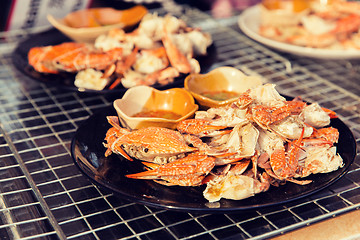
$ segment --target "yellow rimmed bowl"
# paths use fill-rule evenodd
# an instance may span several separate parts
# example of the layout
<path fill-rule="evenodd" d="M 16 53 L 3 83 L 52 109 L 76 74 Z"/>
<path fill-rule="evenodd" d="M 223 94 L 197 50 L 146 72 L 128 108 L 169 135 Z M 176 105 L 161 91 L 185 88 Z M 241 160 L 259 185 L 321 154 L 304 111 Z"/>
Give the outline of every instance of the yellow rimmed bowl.
<path fill-rule="evenodd" d="M 93 43 L 97 37 L 108 32 L 109 30 L 117 28 L 122 29 L 133 26 L 140 22 L 143 17 L 149 11 L 143 6 L 139 5 L 128 9 L 122 10 L 118 10 L 111 8 L 95 8 L 85 9 L 70 13 L 62 19 L 57 19 L 50 15 L 47 16 L 48 21 L 56 28 L 71 39 L 77 42 Z"/>
<path fill-rule="evenodd" d="M 248 76 L 236 68 L 230 67 L 220 67 L 204 74 L 191 74 L 186 77 L 184 83 L 185 89 L 190 92 L 201 107 L 206 108 L 225 106 L 237 100 L 238 96 L 250 88 L 256 87 L 262 85 L 265 81 L 264 79 L 258 76 Z"/>
<path fill-rule="evenodd" d="M 123 126 L 131 130 L 153 126 L 174 129 L 179 122 L 185 119 L 193 117 L 195 112 L 198 110 L 198 106 L 190 93 L 184 89 L 180 88 L 173 88 L 166 90 L 158 90 L 154 88 L 146 86 L 136 86 L 127 90 L 122 98 L 114 101 L 113 105 L 118 115 L 120 121 Z M 139 113 L 143 115 L 142 117 L 138 117 Z M 151 116 L 150 116 L 146 113 L 151 113 Z M 171 119 L 167 117 L 171 115 Z"/>

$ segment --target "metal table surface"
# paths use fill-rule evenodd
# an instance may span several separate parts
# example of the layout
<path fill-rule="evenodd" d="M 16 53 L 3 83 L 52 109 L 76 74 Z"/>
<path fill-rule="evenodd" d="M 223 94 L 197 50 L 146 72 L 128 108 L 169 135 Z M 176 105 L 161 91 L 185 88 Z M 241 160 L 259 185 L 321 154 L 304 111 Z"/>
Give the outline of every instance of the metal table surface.
<path fill-rule="evenodd" d="M 274 236 L 360 208 L 360 161 L 358 155 L 348 173 L 336 183 L 321 191 L 308 197 L 280 205 L 248 211 L 224 214 L 199 214 L 166 210 L 149 207 L 124 200 L 98 187 L 82 174 L 74 163 L 70 153 L 70 144 L 73 136 L 79 126 L 96 111 L 112 103 L 114 96 L 81 93 L 43 84 L 29 78 L 15 69 L 10 56 L 18 40 L 28 36 L 22 32 L 3 37 L 0 47 L 0 177 L 0 239 L 198 239 L 262 239 Z M 360 134 L 360 64 L 356 61 L 325 61 L 302 58 L 273 51 L 249 39 L 241 33 L 236 24 L 236 18 L 220 21 L 214 19 L 206 13 L 190 7 L 184 6 L 181 12 L 171 13 L 185 20 L 189 25 L 199 27 L 212 34 L 217 54 L 216 60 L 211 67 L 233 66 L 249 74 L 263 75 L 268 81 L 276 84 L 279 92 L 291 96 L 301 96 L 308 101 L 317 101 L 323 106 L 336 111 L 344 122 L 349 126 L 358 142 Z M 163 9 L 158 9 L 159 13 L 164 14 Z"/>

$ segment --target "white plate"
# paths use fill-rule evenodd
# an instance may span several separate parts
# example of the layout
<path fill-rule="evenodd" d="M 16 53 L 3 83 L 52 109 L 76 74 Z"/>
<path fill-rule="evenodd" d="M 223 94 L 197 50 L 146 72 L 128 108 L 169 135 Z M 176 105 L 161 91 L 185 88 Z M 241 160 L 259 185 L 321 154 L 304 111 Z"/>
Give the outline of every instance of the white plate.
<path fill-rule="evenodd" d="M 266 38 L 262 36 L 258 33 L 260 22 L 260 6 L 256 5 L 245 10 L 239 17 L 238 22 L 240 29 L 249 37 L 265 45 L 270 47 L 284 52 L 291 53 L 296 55 L 303 56 L 320 59 L 349 59 L 360 58 L 360 51 L 354 50 L 338 50 L 320 49 L 305 47 L 298 46 L 290 44 L 280 42 Z"/>

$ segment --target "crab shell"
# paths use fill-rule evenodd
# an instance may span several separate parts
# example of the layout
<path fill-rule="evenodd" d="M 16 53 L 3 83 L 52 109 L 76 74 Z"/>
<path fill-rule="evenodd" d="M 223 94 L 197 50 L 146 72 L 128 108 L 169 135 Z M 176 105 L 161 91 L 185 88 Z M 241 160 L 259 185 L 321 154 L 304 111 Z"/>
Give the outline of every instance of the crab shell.
<path fill-rule="evenodd" d="M 137 130 L 131 132 L 125 129 L 118 127 L 109 128 L 105 141 L 106 139 L 105 147 L 112 152 L 122 155 L 127 158 L 123 151 L 131 157 L 141 160 L 160 164 L 164 164 L 175 160 L 184 157 L 186 153 L 194 151 L 198 149 L 188 146 L 185 140 L 180 133 L 169 129 L 158 127 L 150 127 Z"/>

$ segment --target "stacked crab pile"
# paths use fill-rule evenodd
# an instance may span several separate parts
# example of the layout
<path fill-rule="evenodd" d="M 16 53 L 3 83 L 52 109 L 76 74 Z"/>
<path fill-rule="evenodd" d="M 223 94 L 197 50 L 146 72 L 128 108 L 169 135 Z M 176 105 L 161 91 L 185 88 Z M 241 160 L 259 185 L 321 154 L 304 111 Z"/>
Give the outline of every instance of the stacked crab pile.
<path fill-rule="evenodd" d="M 274 84 L 266 84 L 249 90 L 241 95 L 238 100 L 230 105 L 196 112 L 195 118 L 185 120 L 179 123 L 176 130 L 154 127 L 150 127 L 132 131 L 120 127 L 118 118 L 114 116 L 108 117 L 109 122 L 112 126 L 108 131 L 105 138 L 106 156 L 112 153 L 120 154 L 128 159 L 135 158 L 142 161 L 148 171 L 127 175 L 128 178 L 145 179 L 151 179 L 166 185 L 195 186 L 206 184 L 204 197 L 212 203 L 223 198 L 238 200 L 243 199 L 268 190 L 271 185 L 278 186 L 286 182 L 291 182 L 303 185 L 312 182 L 301 178 L 314 174 L 334 171 L 343 166 L 343 159 L 337 154 L 336 145 L 340 134 L 336 128 L 328 127 L 331 117 L 336 117 L 335 113 L 320 107 L 318 103 L 307 104 L 298 97 L 289 102 L 277 92 Z"/>
<path fill-rule="evenodd" d="M 70 72 L 77 73 L 74 84 L 80 88 L 98 90 L 106 88 L 112 89 L 118 86 L 128 88 L 138 85 L 153 85 L 157 83 L 163 85 L 170 83 L 181 74 L 196 73 L 200 72 L 200 64 L 195 58 L 207 54 L 207 49 L 212 43 L 211 36 L 195 28 L 188 27 L 184 21 L 170 15 L 163 17 L 150 13 L 144 16 L 138 27 L 133 32 L 127 33 L 120 29 L 111 30 L 106 35 L 102 35 L 97 38 L 94 44 L 67 42 L 55 46 L 35 47 L 29 50 L 28 57 L 29 64 L 38 72 L 56 74 L 60 72 Z"/>
<path fill-rule="evenodd" d="M 259 30 L 259 34 L 271 39 L 300 46 L 338 50 L 349 49 L 356 50 L 360 50 L 360 3 L 355 1 L 337 0 L 331 1 L 303 1 L 304 5 L 309 4 L 309 7 L 299 12 L 294 11 L 290 6 L 284 6 L 284 9 L 270 9 L 260 4 L 261 14 L 261 21 Z M 290 0 L 285 4 L 291 4 Z"/>

